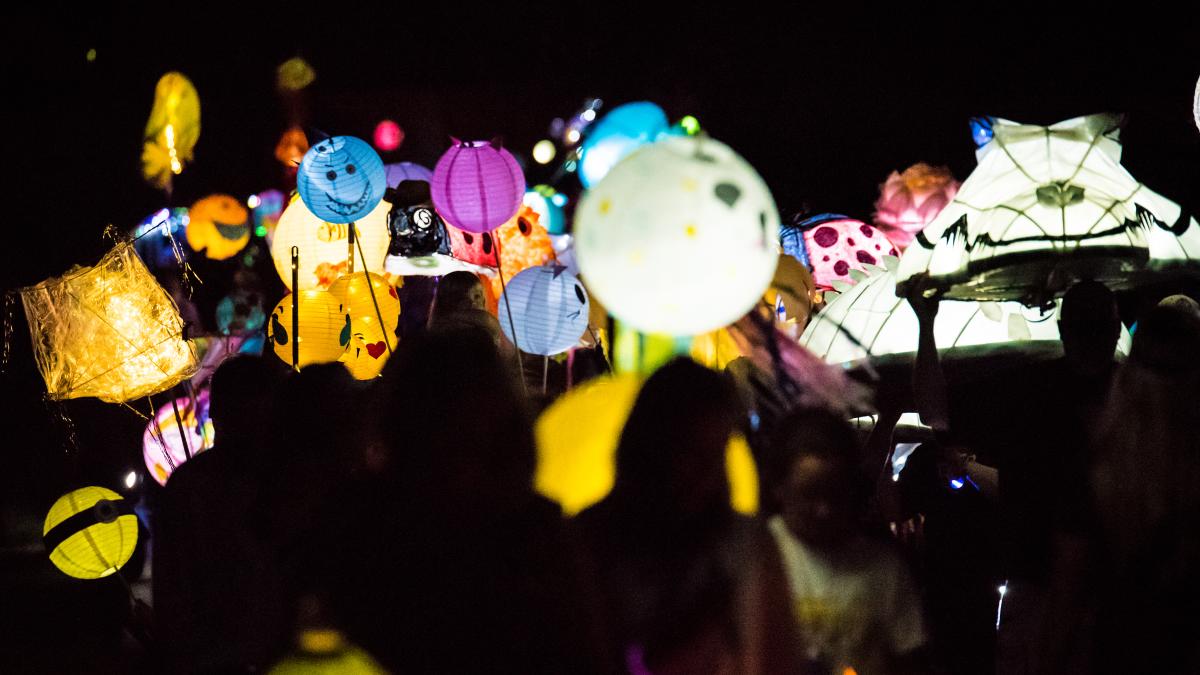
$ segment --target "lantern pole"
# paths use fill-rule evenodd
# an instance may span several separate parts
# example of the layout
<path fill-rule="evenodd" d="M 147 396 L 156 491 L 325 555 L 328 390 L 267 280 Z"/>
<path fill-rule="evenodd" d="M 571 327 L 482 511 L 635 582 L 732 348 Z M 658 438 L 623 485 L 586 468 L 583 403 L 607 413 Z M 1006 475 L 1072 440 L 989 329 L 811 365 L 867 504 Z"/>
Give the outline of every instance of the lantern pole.
<path fill-rule="evenodd" d="M 184 431 L 182 419 L 178 407 L 176 397 L 171 393 L 171 403 L 180 437 L 182 442 L 186 458 L 190 460 L 193 455 L 191 451 Z"/>
<path fill-rule="evenodd" d="M 354 257 L 356 242 L 356 221 L 351 221 L 348 225 L 348 250 L 347 273 L 352 274 L 355 270 L 354 261 Z M 366 271 L 366 264 L 364 259 L 364 271 Z"/>
<path fill-rule="evenodd" d="M 299 291 L 298 282 L 299 272 L 298 268 L 299 264 L 299 250 L 298 246 L 291 246 L 292 299 L 292 368 L 298 371 L 299 351 L 298 319 L 299 315 Z"/>
<path fill-rule="evenodd" d="M 389 356 L 393 353 L 388 334 L 387 324 L 384 321 L 382 315 L 370 276 L 365 259 L 365 255 L 362 250 L 361 243 L 357 243 L 358 251 L 363 264 L 363 273 L 367 283 L 367 287 L 371 297 L 377 318 L 379 322 Z M 354 240 L 354 223 L 350 223 L 351 240 Z"/>
<path fill-rule="evenodd" d="M 497 273 L 501 282 L 502 290 L 502 297 L 504 301 L 505 309 L 513 335 L 513 344 L 516 349 L 516 358 L 523 392 L 527 393 L 523 363 L 521 357 L 521 353 L 516 336 L 516 328 L 511 310 L 510 300 L 507 294 L 506 284 L 501 265 L 499 246 L 498 241 L 493 237 L 494 245 L 493 250 L 496 263 Z"/>
<path fill-rule="evenodd" d="M 543 371 L 542 392 L 545 396 L 547 392 L 548 370 L 549 355 L 544 355 Z"/>

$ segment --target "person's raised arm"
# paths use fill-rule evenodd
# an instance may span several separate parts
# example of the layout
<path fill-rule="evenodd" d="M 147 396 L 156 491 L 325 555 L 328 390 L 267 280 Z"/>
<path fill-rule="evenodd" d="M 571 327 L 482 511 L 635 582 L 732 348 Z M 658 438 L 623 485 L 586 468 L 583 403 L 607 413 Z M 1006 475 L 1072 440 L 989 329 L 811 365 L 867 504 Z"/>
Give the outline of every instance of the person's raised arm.
<path fill-rule="evenodd" d="M 931 284 L 928 275 L 923 273 L 912 277 L 909 282 L 906 298 L 918 318 L 919 326 L 919 341 L 913 376 L 913 387 L 918 410 L 923 422 L 938 432 L 947 432 L 949 428 L 949 407 L 946 383 L 939 358 L 934 332 L 934 325 L 940 301 L 940 293 Z"/>

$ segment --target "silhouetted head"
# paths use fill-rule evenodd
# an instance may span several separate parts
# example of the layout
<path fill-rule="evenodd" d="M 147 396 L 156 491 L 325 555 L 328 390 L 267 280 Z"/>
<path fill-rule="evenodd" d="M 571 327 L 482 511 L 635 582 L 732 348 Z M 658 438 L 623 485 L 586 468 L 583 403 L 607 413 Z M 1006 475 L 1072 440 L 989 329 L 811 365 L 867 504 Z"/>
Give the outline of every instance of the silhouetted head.
<path fill-rule="evenodd" d="M 1163 298 L 1158 304 L 1158 306 L 1172 308 L 1195 316 L 1200 318 L 1200 304 L 1188 295 L 1180 294 L 1176 294 Z"/>
<path fill-rule="evenodd" d="M 431 203 L 430 185 L 427 181 L 415 180 L 402 180 L 392 191 L 393 205 L 399 207 L 405 207 Z"/>
<path fill-rule="evenodd" d="M 483 285 L 478 276 L 466 271 L 456 271 L 442 277 L 438 284 L 435 298 L 431 314 L 431 321 L 436 321 L 439 316 L 470 309 L 483 310 L 487 307 Z"/>
<path fill-rule="evenodd" d="M 765 471 L 772 499 L 789 528 L 797 537 L 814 546 L 834 545 L 855 533 L 861 490 L 855 469 L 858 455 L 858 440 L 849 424 L 839 416 L 823 410 L 798 410 L 791 413 L 780 422 L 769 453 Z"/>
<path fill-rule="evenodd" d="M 1104 284 L 1086 279 L 1077 283 L 1068 290 L 1062 301 L 1059 328 L 1065 358 L 1072 367 L 1081 372 L 1096 372 L 1108 367 L 1112 362 L 1120 331 L 1120 321 L 1114 294 Z"/>
<path fill-rule="evenodd" d="M 1173 376 L 1193 373 L 1200 365 L 1200 317 L 1184 309 L 1170 306 L 1160 306 L 1153 309 L 1139 321 L 1130 353 L 1129 362 Z"/>
<path fill-rule="evenodd" d="M 677 359 L 659 369 L 644 384 L 622 432 L 617 452 L 617 471 L 614 496 L 626 504 L 644 508 L 651 519 L 679 517 L 686 518 L 729 509 L 729 490 L 725 458 L 728 441 L 744 417 L 732 384 L 725 376 L 687 359 Z"/>
<path fill-rule="evenodd" d="M 228 359 L 221 363 L 212 376 L 210 394 L 210 414 L 218 439 L 242 440 L 238 437 L 260 430 L 267 420 L 271 419 L 276 388 L 278 370 L 261 358 L 243 355 Z"/>

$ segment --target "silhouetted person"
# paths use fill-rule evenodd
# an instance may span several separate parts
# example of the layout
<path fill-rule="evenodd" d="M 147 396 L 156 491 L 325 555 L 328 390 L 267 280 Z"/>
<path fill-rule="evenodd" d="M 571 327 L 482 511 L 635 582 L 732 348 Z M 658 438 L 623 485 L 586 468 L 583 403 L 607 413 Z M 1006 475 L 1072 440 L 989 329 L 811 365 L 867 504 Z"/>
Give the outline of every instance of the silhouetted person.
<path fill-rule="evenodd" d="M 498 346 L 504 341 L 497 319 L 486 311 L 486 298 L 483 284 L 477 275 L 464 271 L 456 271 L 442 277 L 439 281 L 429 320 L 429 329 L 468 328 L 485 331 Z"/>
<path fill-rule="evenodd" d="M 256 523 L 257 494 L 263 471 L 263 449 L 269 433 L 276 370 L 259 358 L 242 356 L 225 361 L 212 377 L 210 414 L 214 425 L 215 446 L 178 467 L 166 484 L 156 521 L 153 556 L 154 605 L 158 623 L 158 637 L 166 657 L 166 672 L 208 673 L 243 672 L 268 664 L 286 637 L 286 628 L 280 604 L 274 558 Z"/>
<path fill-rule="evenodd" d="M 767 466 L 770 496 L 780 512 L 769 519 L 769 528 L 780 551 L 791 592 L 793 612 L 807 656 L 825 672 L 841 673 L 849 668 L 860 674 L 922 672 L 925 658 L 921 651 L 926 639 L 918 594 L 904 563 L 888 542 L 865 537 L 859 523 L 865 504 L 867 482 L 857 474 L 858 440 L 846 421 L 829 412 L 800 410 L 784 416 L 775 432 Z"/>
<path fill-rule="evenodd" d="M 735 514 L 730 504 L 730 489 L 726 471 L 726 444 L 745 418 L 730 382 L 722 375 L 682 358 L 664 366 L 647 380 L 622 431 L 617 452 L 615 484 L 610 495 L 574 518 L 587 548 L 600 591 L 610 658 L 637 673 L 795 672 L 800 662 L 785 602 L 786 589 L 775 549 L 760 522 Z"/>

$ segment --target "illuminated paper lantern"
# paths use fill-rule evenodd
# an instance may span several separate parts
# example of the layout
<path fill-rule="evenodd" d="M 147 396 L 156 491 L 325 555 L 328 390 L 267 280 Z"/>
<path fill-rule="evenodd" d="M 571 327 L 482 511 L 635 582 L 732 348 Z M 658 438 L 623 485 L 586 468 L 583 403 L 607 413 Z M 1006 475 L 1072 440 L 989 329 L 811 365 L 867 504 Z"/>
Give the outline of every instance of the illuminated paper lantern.
<path fill-rule="evenodd" d="M 575 254 L 581 272 L 593 292 L 615 316 L 643 332 L 693 335 L 720 328 L 739 318 L 755 304 L 772 279 L 777 260 L 779 217 L 768 187 L 753 169 L 726 145 L 705 137 L 669 137 L 640 149 L 620 163 L 582 199 L 575 216 Z"/>
<path fill-rule="evenodd" d="M 143 434 L 143 458 L 149 474 L 161 485 L 165 484 L 176 468 L 187 461 L 189 453 L 193 456 L 212 447 L 215 440 L 215 430 L 209 415 L 209 402 L 208 391 L 197 393 L 196 398 L 178 398 L 173 405 L 168 403 L 160 407 Z M 176 408 L 182 425 L 182 436 L 176 416 Z M 185 451 L 184 437 L 188 445 Z"/>
<path fill-rule="evenodd" d="M 496 238 L 492 232 L 475 233 L 467 232 L 448 224 L 447 233 L 450 239 L 453 256 L 461 261 L 476 265 L 497 268 L 499 257 L 497 250 Z"/>
<path fill-rule="evenodd" d="M 194 203 L 189 211 L 189 220 L 186 230 L 186 238 L 190 247 L 197 252 L 203 251 L 206 257 L 215 260 L 225 260 L 237 254 L 249 243 L 250 237 L 249 211 L 236 199 L 228 195 L 217 194 L 206 197 Z"/>
<path fill-rule="evenodd" d="M 292 291 L 291 247 L 299 247 L 299 285 L 301 290 L 326 288 L 347 271 L 350 252 L 348 225 L 326 222 L 314 215 L 299 198 L 294 198 L 280 217 L 271 246 L 271 253 L 278 273 L 285 286 Z M 357 242 L 361 247 L 368 272 L 382 273 L 390 241 L 387 224 L 388 213 L 391 207 L 388 202 L 383 201 L 364 218 L 355 223 Z M 364 265 L 356 247 L 354 253 L 354 270 L 361 272 Z"/>
<path fill-rule="evenodd" d="M 329 293 L 338 300 L 342 311 L 349 315 L 351 329 L 348 349 L 340 359 L 356 379 L 367 380 L 378 376 L 396 344 L 396 333 L 401 309 L 398 292 L 382 275 L 370 274 L 370 284 L 361 272 L 339 278 L 330 288 Z"/>
<path fill-rule="evenodd" d="M 600 182 L 615 165 L 638 148 L 659 138 L 670 127 L 666 115 L 658 105 L 647 101 L 624 104 L 615 108 L 589 128 L 587 137 L 582 144 L 579 171 L 580 180 L 585 188 L 591 188 Z"/>
<path fill-rule="evenodd" d="M 399 125 L 393 121 L 389 120 L 383 120 L 376 127 L 374 131 L 373 138 L 375 146 L 381 151 L 388 152 L 396 150 L 404 140 L 405 134 Z"/>
<path fill-rule="evenodd" d="M 316 78 L 315 72 L 309 64 L 302 58 L 297 56 L 287 60 L 277 68 L 276 86 L 280 91 L 291 92 L 299 91 L 309 86 Z"/>
<path fill-rule="evenodd" d="M 534 479 L 535 490 L 558 503 L 569 517 L 604 499 L 614 485 L 616 452 L 621 434 L 644 380 L 635 373 L 598 378 L 572 390 L 552 404 L 538 419 L 535 428 L 538 461 Z M 726 470 L 730 485 L 731 506 L 741 514 L 754 514 L 758 507 L 758 475 L 749 448 L 741 436 L 735 435 L 730 438 L 726 451 Z"/>
<path fill-rule="evenodd" d="M 293 365 L 293 343 L 298 345 L 296 368 L 302 368 L 312 364 L 338 361 L 347 352 L 351 339 L 351 322 L 349 312 L 342 308 L 340 298 L 327 291 L 312 289 L 299 291 L 298 302 L 299 317 L 297 326 L 293 327 L 293 295 L 288 293 L 273 309 L 268 330 L 268 338 L 276 355 L 287 364 Z"/>
<path fill-rule="evenodd" d="M 445 152 L 436 165 L 431 185 L 431 196 L 438 213 L 451 225 L 470 233 L 484 233 L 500 227 L 517 213 L 525 191 L 525 180 L 519 165 L 510 153 L 496 142 L 479 141 L 463 142 L 457 141 Z"/>
<path fill-rule="evenodd" d="M 819 289 L 832 289 L 835 281 L 850 281 L 852 270 L 864 270 L 869 265 L 877 265 L 884 256 L 899 256 L 898 250 L 882 231 L 858 220 L 835 214 L 822 214 L 807 219 L 793 226 L 786 227 L 782 236 L 784 250 L 807 265 L 812 271 L 812 278 Z"/>
<path fill-rule="evenodd" d="M 1193 109 L 1194 119 L 1198 130 L 1200 130 L 1200 79 L 1198 79 L 1194 99 Z"/>
<path fill-rule="evenodd" d="M 1165 273 L 1200 267 L 1200 223 L 1185 210 L 1133 179 L 1120 163 L 1119 116 L 1095 115 L 1069 120 L 1047 127 L 1020 124 L 1000 119 L 991 120 L 992 138 L 977 150 L 978 166 L 964 182 L 953 201 L 915 239 L 900 262 L 898 277 L 901 289 L 914 274 L 927 272 L 949 299 L 1020 300 L 1036 306 L 1062 293 L 1078 277 L 1100 281 L 1115 290 L 1130 288 Z"/>
<path fill-rule="evenodd" d="M 840 290 L 825 293 L 828 304 L 819 313 L 815 314 L 800 338 L 800 344 L 829 364 L 851 364 L 868 357 L 868 351 L 875 357 L 915 353 L 918 348 L 919 323 L 907 300 L 896 296 L 897 259 L 885 257 L 886 269 L 874 267 L 853 284 L 838 283 Z M 1010 344 L 1031 341 L 1059 341 L 1059 334 L 1054 312 L 1030 309 L 1017 302 L 995 302 L 947 301 L 940 304 L 934 327 L 935 338 L 939 349 Z M 1129 334 L 1122 328 L 1117 351 L 1128 352 Z"/>
<path fill-rule="evenodd" d="M 524 205 L 532 209 L 538 216 L 540 224 L 545 228 L 550 235 L 561 235 L 565 233 L 566 219 L 563 208 L 567 202 L 567 198 L 550 187 L 545 185 L 537 185 L 527 191 L 522 200 Z"/>
<path fill-rule="evenodd" d="M 43 541 L 52 563 L 68 576 L 81 579 L 96 579 L 112 575 L 130 560 L 137 543 L 138 523 L 132 504 L 115 492 L 102 487 L 89 486 L 73 491 L 60 497 L 50 509 L 44 522 Z"/>
<path fill-rule="evenodd" d="M 129 243 L 119 243 L 93 267 L 76 267 L 65 274 L 20 291 L 30 331 L 35 359 L 52 400 L 94 396 L 108 402 L 119 403 L 161 392 L 190 377 L 198 367 L 193 345 L 182 338 L 184 323 L 173 300 L 152 276 Z"/>
<path fill-rule="evenodd" d="M 526 206 L 522 205 L 515 216 L 508 222 L 491 233 L 498 246 L 500 257 L 500 270 L 505 281 L 513 278 L 524 270 L 548 264 L 554 263 L 556 258 L 552 242 L 547 232 L 540 224 L 536 212 Z M 489 277 L 493 295 L 498 298 L 503 294 L 503 284 L 499 275 Z"/>
<path fill-rule="evenodd" d="M 301 631 L 297 641 L 297 650 L 282 659 L 267 671 L 268 675 L 387 675 L 387 671 L 378 664 L 367 652 L 345 640 L 341 633 L 335 630 L 322 628 L 312 628 Z"/>
<path fill-rule="evenodd" d="M 874 222 L 901 252 L 908 247 L 914 236 L 928 225 L 955 196 L 960 185 L 945 167 L 932 167 L 924 163 L 918 163 L 899 173 L 893 171 L 881 187 L 881 193 L 875 205 Z"/>
<path fill-rule="evenodd" d="M 275 148 L 275 156 L 278 161 L 293 171 L 297 170 L 309 148 L 309 144 L 306 136 L 300 127 L 293 126 L 283 132 Z"/>
<path fill-rule="evenodd" d="M 144 178 L 153 185 L 161 189 L 170 190 L 173 176 L 181 173 L 186 163 L 192 161 L 194 149 L 200 134 L 200 105 L 198 93 L 186 76 L 177 72 L 169 72 L 162 76 L 156 85 L 154 103 L 145 128 L 142 161 Z"/>
<path fill-rule="evenodd" d="M 387 186 L 382 160 L 366 142 L 351 136 L 336 136 L 318 142 L 305 153 L 297 175 L 297 190 L 302 200 L 315 215 L 330 223 L 345 224 L 363 219 L 380 204 Z"/>
<path fill-rule="evenodd" d="M 387 186 L 391 188 L 397 187 L 399 183 L 406 180 L 417 181 L 432 182 L 433 176 L 433 172 L 421 165 L 410 162 L 400 162 L 396 163 L 388 164 L 384 167 Z"/>
<path fill-rule="evenodd" d="M 562 266 L 542 266 L 525 270 L 509 280 L 499 305 L 498 317 L 501 329 L 510 342 L 526 353 L 548 356 L 563 352 L 576 345 L 588 326 L 589 306 L 587 295 L 581 283 Z"/>

